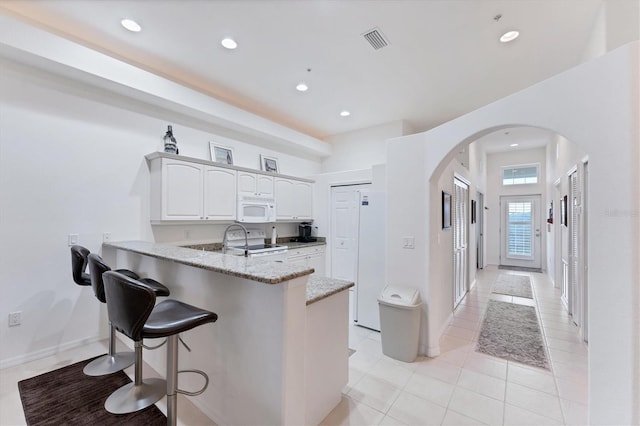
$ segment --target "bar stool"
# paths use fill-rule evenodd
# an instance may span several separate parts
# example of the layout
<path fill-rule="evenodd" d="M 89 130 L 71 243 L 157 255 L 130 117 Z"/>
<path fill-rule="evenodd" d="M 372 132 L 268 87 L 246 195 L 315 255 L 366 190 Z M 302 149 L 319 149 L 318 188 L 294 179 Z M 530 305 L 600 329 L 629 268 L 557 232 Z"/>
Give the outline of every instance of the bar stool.
<path fill-rule="evenodd" d="M 176 300 L 166 300 L 155 306 L 156 294 L 148 285 L 112 270 L 103 274 L 109 319 L 114 328 L 136 341 L 136 348 L 143 338 L 168 337 L 166 386 L 167 404 L 167 425 L 174 426 L 177 420 L 177 393 L 184 393 L 190 395 L 199 395 L 208 387 L 208 377 L 204 372 L 196 370 L 186 370 L 204 375 L 206 384 L 199 392 L 188 392 L 178 389 L 178 334 L 210 322 L 215 322 L 218 316 L 214 313 Z M 105 402 L 105 409 L 110 413 L 121 414 L 140 410 L 154 403 L 163 397 L 164 392 L 153 401 L 149 398 L 142 400 L 136 398 L 141 387 L 150 386 L 157 387 L 157 379 L 148 379 L 144 382 L 136 367 L 135 381 L 124 386 L 112 393 Z"/>
<path fill-rule="evenodd" d="M 89 255 L 90 251 L 84 247 L 77 245 L 71 246 L 72 273 L 73 279 L 75 283 L 81 286 L 90 286 L 91 282 L 89 274 L 85 272 L 87 265 L 87 256 Z"/>
<path fill-rule="evenodd" d="M 122 352 L 116 353 L 116 347 L 115 328 L 110 324 L 109 345 L 109 349 L 107 354 L 95 359 L 84 367 L 83 372 L 89 376 L 98 376 L 110 374 L 124 369 L 132 365 L 136 361 L 136 356 L 134 352 Z M 90 252 L 87 257 L 87 262 L 90 272 L 89 276 L 94 293 L 97 299 L 102 303 L 106 303 L 102 274 L 107 271 L 111 270 L 99 255 Z M 145 281 L 157 292 L 159 296 L 168 296 L 170 292 L 168 288 L 148 278 L 143 281 Z M 123 269 L 118 270 L 118 272 L 133 279 L 139 279 L 138 275 L 131 271 Z"/>
<path fill-rule="evenodd" d="M 95 376 L 110 374 L 128 367 L 133 364 L 135 357 L 133 352 L 129 352 L 115 353 L 115 338 L 113 329 L 111 329 L 109 340 L 109 350 L 107 354 L 96 359 L 86 366 L 83 371 L 86 375 Z M 84 286 L 92 286 L 91 275 L 85 272 L 88 264 L 88 259 L 90 252 L 87 248 L 77 245 L 71 246 L 72 266 L 72 275 L 75 282 L 79 285 Z M 136 278 L 137 274 L 127 270 L 119 270 L 124 274 Z"/>

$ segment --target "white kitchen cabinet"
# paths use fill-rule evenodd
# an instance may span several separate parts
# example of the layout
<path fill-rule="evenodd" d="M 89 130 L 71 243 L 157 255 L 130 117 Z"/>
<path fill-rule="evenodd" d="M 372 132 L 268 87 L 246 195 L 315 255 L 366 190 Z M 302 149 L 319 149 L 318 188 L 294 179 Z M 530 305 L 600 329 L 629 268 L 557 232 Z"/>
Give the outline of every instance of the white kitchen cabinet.
<path fill-rule="evenodd" d="M 281 220 L 309 220 L 313 218 L 312 205 L 312 187 L 311 183 L 307 182 L 284 178 L 275 178 L 276 219 Z"/>
<path fill-rule="evenodd" d="M 325 245 L 314 245 L 316 246 L 302 247 L 289 249 L 288 252 L 287 262 L 293 265 L 297 265 L 311 267 L 315 269 L 314 275 L 321 276 L 325 275 Z"/>
<path fill-rule="evenodd" d="M 238 196 L 259 196 L 269 198 L 274 198 L 274 180 L 273 176 L 240 171 L 237 175 L 237 180 Z"/>
<path fill-rule="evenodd" d="M 150 169 L 151 185 L 151 222 L 174 221 L 236 220 L 236 171 L 198 163 L 170 158 L 157 158 L 151 161 Z"/>
<path fill-rule="evenodd" d="M 236 212 L 237 208 L 236 199 L 236 171 L 224 168 L 220 168 L 212 166 L 205 166 L 204 173 L 204 216 L 205 220 L 218 220 L 231 221 L 236 219 Z"/>

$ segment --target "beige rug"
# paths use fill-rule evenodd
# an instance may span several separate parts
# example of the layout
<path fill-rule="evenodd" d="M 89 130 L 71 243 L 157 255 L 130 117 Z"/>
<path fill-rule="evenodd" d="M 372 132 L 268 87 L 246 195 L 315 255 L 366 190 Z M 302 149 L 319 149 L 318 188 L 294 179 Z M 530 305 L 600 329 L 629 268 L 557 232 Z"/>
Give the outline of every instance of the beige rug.
<path fill-rule="evenodd" d="M 500 274 L 497 279 L 492 288 L 492 293 L 502 294 L 533 299 L 533 294 L 529 277 L 527 276 L 508 274 Z"/>
<path fill-rule="evenodd" d="M 549 365 L 544 341 L 541 333 L 536 311 L 534 307 L 505 302 L 490 300 L 485 315 L 476 350 L 489 355 L 549 370 Z"/>

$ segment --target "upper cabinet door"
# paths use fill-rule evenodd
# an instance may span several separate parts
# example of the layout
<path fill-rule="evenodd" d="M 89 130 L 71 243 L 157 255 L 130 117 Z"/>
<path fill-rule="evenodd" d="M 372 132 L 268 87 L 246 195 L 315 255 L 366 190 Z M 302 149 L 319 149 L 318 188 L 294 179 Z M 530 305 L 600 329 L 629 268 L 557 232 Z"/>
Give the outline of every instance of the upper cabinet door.
<path fill-rule="evenodd" d="M 253 173 L 243 172 L 239 171 L 237 175 L 237 185 L 238 195 L 247 195 L 251 196 L 256 195 L 257 191 L 257 175 Z"/>
<path fill-rule="evenodd" d="M 294 197 L 296 208 L 296 213 L 297 219 L 301 219 L 304 220 L 313 218 L 312 201 L 312 187 L 311 183 L 303 182 L 294 182 Z"/>
<path fill-rule="evenodd" d="M 162 220 L 201 220 L 203 217 L 203 174 L 204 166 L 194 163 L 169 159 L 165 159 L 162 163 Z"/>
<path fill-rule="evenodd" d="M 276 215 L 277 219 L 282 220 L 305 220 L 312 219 L 312 187 L 310 183 L 281 178 L 275 178 Z"/>
<path fill-rule="evenodd" d="M 204 173 L 204 220 L 235 220 L 237 204 L 236 201 L 236 171 L 228 169 L 209 166 L 205 166 Z"/>
<path fill-rule="evenodd" d="M 238 195 L 259 196 L 270 198 L 273 198 L 274 194 L 274 177 L 260 174 L 244 172 L 238 172 L 238 176 L 237 180 L 238 184 Z"/>
<path fill-rule="evenodd" d="M 262 175 L 258 174 L 257 177 L 257 195 L 270 198 L 274 198 L 274 178 L 271 176 Z"/>

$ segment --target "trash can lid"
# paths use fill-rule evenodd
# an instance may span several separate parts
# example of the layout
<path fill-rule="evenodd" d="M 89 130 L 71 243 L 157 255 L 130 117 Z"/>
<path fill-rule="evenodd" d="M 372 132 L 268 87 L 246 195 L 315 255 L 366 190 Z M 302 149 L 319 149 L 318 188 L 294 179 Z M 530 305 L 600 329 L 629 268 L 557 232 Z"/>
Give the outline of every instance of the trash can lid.
<path fill-rule="evenodd" d="M 378 299 L 379 302 L 390 305 L 412 307 L 417 306 L 421 304 L 420 292 L 416 288 L 397 286 L 386 286 L 383 290 Z"/>

